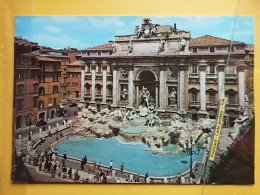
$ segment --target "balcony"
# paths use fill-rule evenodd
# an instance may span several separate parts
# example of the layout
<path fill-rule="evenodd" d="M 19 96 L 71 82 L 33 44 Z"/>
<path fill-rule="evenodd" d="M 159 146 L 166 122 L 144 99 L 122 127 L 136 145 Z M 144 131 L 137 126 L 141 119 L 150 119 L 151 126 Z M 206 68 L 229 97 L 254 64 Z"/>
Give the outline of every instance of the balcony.
<path fill-rule="evenodd" d="M 107 100 L 113 100 L 113 96 L 111 95 L 107 95 Z"/>
<path fill-rule="evenodd" d="M 231 83 L 236 83 L 237 81 L 237 74 L 225 74 L 225 78 L 226 82 Z"/>
<path fill-rule="evenodd" d="M 217 82 L 217 74 L 214 74 L 210 73 L 212 74 L 207 74 L 206 77 L 206 81 L 209 82 Z"/>
<path fill-rule="evenodd" d="M 226 106 L 226 110 L 233 111 L 239 111 L 239 105 L 237 104 L 233 104 L 227 103 Z"/>
<path fill-rule="evenodd" d="M 50 69 L 46 69 L 41 72 L 60 72 L 62 70 L 56 69 L 57 70 Z"/>
<path fill-rule="evenodd" d="M 200 107 L 200 102 L 189 102 L 189 106 L 190 108 L 194 108 L 199 109 Z"/>
<path fill-rule="evenodd" d="M 207 110 L 212 109 L 217 110 L 218 108 L 218 104 L 216 103 L 212 103 L 208 102 L 206 105 Z"/>
<path fill-rule="evenodd" d="M 61 86 L 64 87 L 68 86 L 68 83 L 61 83 Z"/>
<path fill-rule="evenodd" d="M 199 81 L 199 74 L 197 73 L 191 73 L 193 74 L 189 74 L 189 81 Z"/>

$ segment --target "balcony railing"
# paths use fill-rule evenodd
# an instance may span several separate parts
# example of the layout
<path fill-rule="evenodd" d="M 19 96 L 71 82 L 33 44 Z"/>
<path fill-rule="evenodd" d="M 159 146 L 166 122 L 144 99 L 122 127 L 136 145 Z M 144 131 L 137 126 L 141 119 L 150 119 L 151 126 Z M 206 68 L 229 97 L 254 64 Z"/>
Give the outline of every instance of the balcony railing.
<path fill-rule="evenodd" d="M 207 74 L 207 78 L 217 78 L 217 74 Z"/>
<path fill-rule="evenodd" d="M 189 102 L 189 107 L 198 108 L 200 107 L 200 102 L 196 101 L 197 102 L 192 101 L 194 102 Z"/>
<path fill-rule="evenodd" d="M 237 79 L 237 74 L 227 74 L 225 75 L 227 79 Z"/>
<path fill-rule="evenodd" d="M 188 75 L 190 76 L 188 77 L 193 78 L 199 78 L 199 74 L 197 73 L 193 73 Z"/>

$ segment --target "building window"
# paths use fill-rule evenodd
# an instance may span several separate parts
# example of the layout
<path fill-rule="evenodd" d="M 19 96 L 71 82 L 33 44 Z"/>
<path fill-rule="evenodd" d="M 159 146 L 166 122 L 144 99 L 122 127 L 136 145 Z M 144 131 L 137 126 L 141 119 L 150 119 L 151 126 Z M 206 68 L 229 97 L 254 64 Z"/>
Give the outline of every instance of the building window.
<path fill-rule="evenodd" d="M 113 89 L 112 85 L 108 85 L 107 89 L 108 87 L 108 96 L 112 96 L 112 89 Z"/>
<path fill-rule="evenodd" d="M 34 79 L 37 79 L 38 78 L 38 74 L 36 73 L 34 73 L 33 76 Z"/>
<path fill-rule="evenodd" d="M 58 86 L 53 86 L 53 93 L 58 93 Z"/>
<path fill-rule="evenodd" d="M 98 52 L 99 57 L 101 54 L 101 52 Z"/>
<path fill-rule="evenodd" d="M 23 108 L 23 104 L 24 100 L 23 99 L 19 99 L 18 98 L 16 107 L 17 111 L 24 109 Z"/>
<path fill-rule="evenodd" d="M 215 48 L 214 47 L 210 47 L 210 52 L 215 52 Z"/>
<path fill-rule="evenodd" d="M 68 86 L 70 86 L 70 82 L 68 82 Z"/>
<path fill-rule="evenodd" d="M 192 73 L 196 74 L 198 72 L 197 69 L 197 64 L 192 64 Z"/>
<path fill-rule="evenodd" d="M 41 61 L 40 63 L 40 70 L 43 72 L 45 70 L 44 65 Z"/>
<path fill-rule="evenodd" d="M 193 92 L 192 95 L 192 102 L 197 102 L 197 93 Z"/>
<path fill-rule="evenodd" d="M 215 74 L 215 65 L 214 64 L 210 64 L 210 74 Z"/>
<path fill-rule="evenodd" d="M 86 86 L 85 84 L 86 90 L 86 94 L 90 94 L 90 89 L 91 87 L 88 83 Z"/>
<path fill-rule="evenodd" d="M 74 86 L 74 82 L 72 82 L 72 86 Z"/>
<path fill-rule="evenodd" d="M 40 87 L 39 90 L 39 95 L 45 95 L 45 91 L 44 87 Z"/>
<path fill-rule="evenodd" d="M 57 99 L 55 98 L 53 98 L 53 104 L 54 106 L 57 105 Z"/>
<path fill-rule="evenodd" d="M 193 53 L 197 53 L 197 48 L 193 48 Z"/>
<path fill-rule="evenodd" d="M 38 84 L 36 82 L 33 86 L 34 92 L 38 92 Z"/>
<path fill-rule="evenodd" d="M 43 109 L 44 107 L 44 101 L 39 101 L 39 109 Z"/>
<path fill-rule="evenodd" d="M 78 82 L 75 82 L 75 86 L 78 87 Z"/>
<path fill-rule="evenodd" d="M 102 67 L 101 65 L 98 65 L 98 71 L 96 72 L 101 73 Z"/>
<path fill-rule="evenodd" d="M 96 84 L 96 93 L 97 95 L 101 95 L 101 92 L 102 86 L 98 84 L 97 86 Z"/>
<path fill-rule="evenodd" d="M 53 81 L 56 82 L 58 81 L 58 76 L 59 75 L 55 74 L 53 76 Z"/>
<path fill-rule="evenodd" d="M 40 79 L 39 82 L 41 83 L 45 82 L 45 75 L 40 75 Z"/>
<path fill-rule="evenodd" d="M 33 107 L 37 107 L 37 103 L 38 97 L 33 97 Z"/>
<path fill-rule="evenodd" d="M 210 103 L 215 103 L 215 94 L 209 94 L 209 99 Z"/>
<path fill-rule="evenodd" d="M 231 104 L 236 104 L 235 99 L 235 94 L 229 94 L 228 97 L 228 103 Z"/>
<path fill-rule="evenodd" d="M 88 57 L 90 54 L 90 52 L 87 52 Z"/>
<path fill-rule="evenodd" d="M 23 79 L 24 78 L 24 74 L 22 73 L 18 73 L 18 79 Z"/>
<path fill-rule="evenodd" d="M 19 84 L 17 87 L 17 93 L 19 94 L 23 94 L 24 92 L 24 85 L 23 84 Z"/>

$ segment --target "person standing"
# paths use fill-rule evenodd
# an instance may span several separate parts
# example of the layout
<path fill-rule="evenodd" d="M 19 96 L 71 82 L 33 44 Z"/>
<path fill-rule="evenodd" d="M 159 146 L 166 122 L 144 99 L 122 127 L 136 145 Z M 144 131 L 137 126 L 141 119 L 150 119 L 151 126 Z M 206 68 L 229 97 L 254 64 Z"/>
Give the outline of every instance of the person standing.
<path fill-rule="evenodd" d="M 67 154 L 65 150 L 63 154 L 63 158 L 66 162 L 67 156 Z"/>
<path fill-rule="evenodd" d="M 110 166 L 110 171 L 112 171 L 112 161 L 111 159 Z"/>
<path fill-rule="evenodd" d="M 121 168 L 121 174 L 123 174 L 123 170 L 124 166 L 123 161 L 120 166 Z"/>
<path fill-rule="evenodd" d="M 72 169 L 71 167 L 68 171 L 69 178 L 71 179 L 72 175 Z"/>
<path fill-rule="evenodd" d="M 88 164 L 87 163 L 87 157 L 85 155 L 83 159 L 84 165 Z"/>

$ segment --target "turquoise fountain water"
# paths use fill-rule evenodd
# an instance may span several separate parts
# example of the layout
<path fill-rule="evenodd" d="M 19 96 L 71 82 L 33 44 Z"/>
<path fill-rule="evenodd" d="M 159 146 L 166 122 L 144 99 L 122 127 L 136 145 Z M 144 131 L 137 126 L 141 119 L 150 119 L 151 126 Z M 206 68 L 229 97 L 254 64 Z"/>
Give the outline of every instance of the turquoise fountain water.
<path fill-rule="evenodd" d="M 121 131 L 132 134 L 141 133 L 145 132 L 144 131 L 144 130 L 138 128 L 128 127 L 126 128 L 122 128 Z"/>
<path fill-rule="evenodd" d="M 55 148 L 59 154 L 63 154 L 66 149 L 67 154 L 72 157 L 82 159 L 86 155 L 89 161 L 95 161 L 108 166 L 111 160 L 113 161 L 113 167 L 120 168 L 121 161 L 125 164 L 124 168 L 125 170 L 141 174 L 148 172 L 150 176 L 162 177 L 171 176 L 184 172 L 189 170 L 189 160 L 191 158 L 184 153 L 178 155 L 164 154 L 155 154 L 149 151 L 144 150 L 147 146 L 144 144 L 120 143 L 116 138 L 108 139 L 94 139 L 84 138 L 77 136 L 73 136 L 62 140 L 55 145 Z M 203 157 L 204 151 L 201 151 L 199 155 L 193 155 L 193 161 L 201 161 Z M 185 164 L 180 161 L 187 161 L 188 163 Z M 169 147 L 174 149 L 174 146 Z"/>

